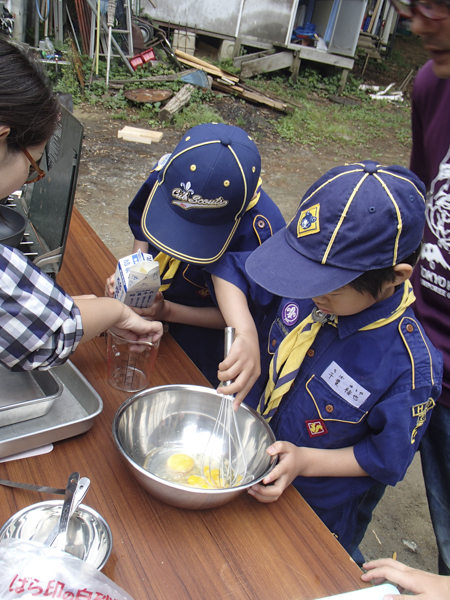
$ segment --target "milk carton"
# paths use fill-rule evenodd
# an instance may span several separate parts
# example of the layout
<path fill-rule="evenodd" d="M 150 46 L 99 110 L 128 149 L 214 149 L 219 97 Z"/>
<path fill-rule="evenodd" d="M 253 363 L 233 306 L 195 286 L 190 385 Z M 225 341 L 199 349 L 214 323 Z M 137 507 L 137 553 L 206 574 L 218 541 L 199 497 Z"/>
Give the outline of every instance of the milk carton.
<path fill-rule="evenodd" d="M 152 305 L 160 286 L 159 262 L 153 260 L 152 255 L 143 253 L 140 250 L 136 253 L 119 260 L 114 277 L 114 298 L 132 307 L 146 308 Z"/>

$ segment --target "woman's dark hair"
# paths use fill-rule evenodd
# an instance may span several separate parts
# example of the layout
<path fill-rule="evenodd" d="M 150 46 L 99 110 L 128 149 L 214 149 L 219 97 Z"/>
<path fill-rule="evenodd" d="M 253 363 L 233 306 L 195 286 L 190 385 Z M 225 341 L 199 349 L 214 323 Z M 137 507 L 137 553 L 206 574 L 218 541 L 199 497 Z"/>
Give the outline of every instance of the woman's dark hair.
<path fill-rule="evenodd" d="M 350 286 L 358 292 L 363 293 L 367 292 L 371 294 L 374 299 L 378 298 L 385 283 L 391 283 L 395 281 L 396 275 L 393 266 L 385 268 L 377 269 L 365 272 L 356 279 L 348 284 Z M 408 264 L 414 267 L 420 256 L 422 248 L 422 242 L 417 249 L 409 256 L 398 262 Z"/>
<path fill-rule="evenodd" d="M 52 92 L 45 73 L 38 62 L 30 58 L 18 47 L 0 36 L 0 124 L 8 126 L 11 131 L 7 138 L 8 148 L 12 151 L 18 151 L 21 146 L 25 148 L 42 144 L 48 140 L 53 133 L 60 111 L 59 102 Z"/>

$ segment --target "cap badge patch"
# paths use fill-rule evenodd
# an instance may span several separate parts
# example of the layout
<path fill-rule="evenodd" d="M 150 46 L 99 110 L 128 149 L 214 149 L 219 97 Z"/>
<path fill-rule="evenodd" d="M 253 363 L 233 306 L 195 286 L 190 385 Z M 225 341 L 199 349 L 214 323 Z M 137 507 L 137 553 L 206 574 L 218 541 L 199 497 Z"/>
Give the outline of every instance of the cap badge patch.
<path fill-rule="evenodd" d="M 320 232 L 319 214 L 320 206 L 321 205 L 317 204 L 302 211 L 300 214 L 297 225 L 297 237 L 301 237 Z"/>
<path fill-rule="evenodd" d="M 284 307 L 282 311 L 282 320 L 285 326 L 291 326 L 295 324 L 299 317 L 299 307 L 297 303 L 293 302 L 288 302 Z"/>
<path fill-rule="evenodd" d="M 193 189 L 191 187 L 191 181 L 186 183 L 181 183 L 179 188 L 174 188 L 172 191 L 172 196 L 176 200 L 172 200 L 172 204 L 177 205 L 186 210 L 194 208 L 224 208 L 229 202 L 222 197 L 219 197 L 215 199 L 207 199 L 198 194 L 195 194 Z"/>
<path fill-rule="evenodd" d="M 315 420 L 306 420 L 305 422 L 310 437 L 313 438 L 318 436 L 323 435 L 328 433 L 328 431 L 323 420 L 321 419 L 317 419 Z"/>

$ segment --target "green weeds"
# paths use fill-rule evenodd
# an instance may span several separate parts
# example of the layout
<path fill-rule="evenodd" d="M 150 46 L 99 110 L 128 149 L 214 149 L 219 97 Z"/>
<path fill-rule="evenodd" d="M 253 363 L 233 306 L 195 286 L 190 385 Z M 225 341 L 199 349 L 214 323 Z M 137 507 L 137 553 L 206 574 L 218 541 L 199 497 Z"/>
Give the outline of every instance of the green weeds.
<path fill-rule="evenodd" d="M 341 73 L 338 69 L 302 66 L 297 81 L 293 81 L 287 70 L 258 76 L 248 81 L 249 85 L 267 94 L 301 106 L 285 116 L 274 118 L 268 123 L 282 139 L 292 144 L 300 144 L 319 149 L 325 146 L 333 146 L 349 152 L 354 157 L 376 156 L 377 143 L 394 139 L 407 149 L 410 143 L 410 107 L 407 101 L 400 105 L 371 100 L 367 94 L 359 89 L 362 81 L 350 72 L 343 96 L 357 101 L 360 105 L 352 106 L 330 102 L 329 97 L 338 94 Z M 216 98 L 212 92 L 195 88 L 188 105 L 174 117 L 170 123 L 164 124 L 158 118 L 161 107 L 160 103 L 137 105 L 129 101 L 124 94 L 125 90 L 145 87 L 169 89 L 175 94 L 183 85 L 182 81 L 147 82 L 137 81 L 147 75 L 165 75 L 174 73 L 173 68 L 164 62 L 157 68 L 138 68 L 133 77 L 119 60 L 111 61 L 110 82 L 122 85 L 122 89 L 108 89 L 105 82 L 106 72 L 106 61 L 99 61 L 99 75 L 94 74 L 95 68 L 94 62 L 86 57 L 82 58 L 85 87 L 83 92 L 74 67 L 70 49 L 66 49 L 69 65 L 60 68 L 59 76 L 55 82 L 55 90 L 72 94 L 74 103 L 86 102 L 93 105 L 100 105 L 112 112 L 112 118 L 119 120 L 143 121 L 154 127 L 173 126 L 182 130 L 207 122 L 225 122 L 214 105 Z M 231 72 L 237 72 L 230 59 L 220 63 L 221 68 Z M 236 117 L 235 124 L 245 129 L 247 119 L 244 115 Z M 393 53 L 390 60 L 402 65 L 404 58 Z M 55 67 L 49 67 L 49 73 L 55 81 Z"/>

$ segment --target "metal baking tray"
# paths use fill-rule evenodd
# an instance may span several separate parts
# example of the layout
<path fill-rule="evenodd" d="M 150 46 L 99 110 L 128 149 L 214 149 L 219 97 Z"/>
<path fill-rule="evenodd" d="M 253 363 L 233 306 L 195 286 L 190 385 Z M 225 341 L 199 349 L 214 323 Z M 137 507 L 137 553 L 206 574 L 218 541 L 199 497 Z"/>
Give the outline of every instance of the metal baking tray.
<path fill-rule="evenodd" d="M 46 415 L 30 420 L 17 423 L 0 428 L 0 459 L 5 457 L 78 435 L 87 431 L 91 428 L 95 419 L 101 412 L 103 408 L 103 403 L 101 397 L 72 363 L 68 361 L 63 365 L 51 370 L 61 382 L 63 389 L 61 395 Z"/>
<path fill-rule="evenodd" d="M 0 427 L 9 425 L 43 416 L 48 413 L 56 399 L 62 395 L 63 386 L 59 379 L 50 371 L 30 371 L 12 372 L 0 365 Z"/>

